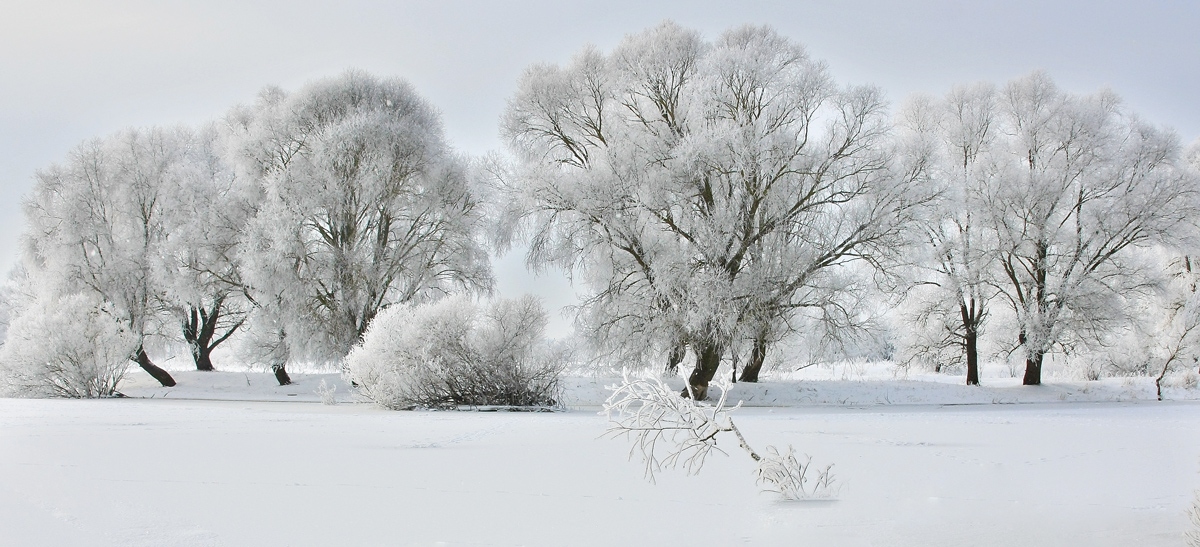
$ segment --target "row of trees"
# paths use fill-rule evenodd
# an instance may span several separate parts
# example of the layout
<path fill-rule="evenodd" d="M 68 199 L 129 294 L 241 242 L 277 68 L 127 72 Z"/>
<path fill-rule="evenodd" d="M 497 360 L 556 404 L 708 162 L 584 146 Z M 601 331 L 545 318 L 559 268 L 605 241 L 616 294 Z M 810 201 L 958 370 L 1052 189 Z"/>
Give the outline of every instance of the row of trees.
<path fill-rule="evenodd" d="M 1136 299 L 1160 288 L 1161 275 L 1137 254 L 1150 247 L 1186 250 L 1194 238 L 1198 167 L 1184 164 L 1177 135 L 1138 120 L 1109 91 L 1083 97 L 1062 92 L 1041 72 L 996 88 L 987 84 L 958 87 L 942 98 L 916 97 L 892 123 L 878 89 L 836 85 L 824 65 L 809 58 L 801 47 L 765 27 L 738 27 L 708 43 L 696 32 L 667 23 L 627 38 L 609 54 L 585 48 L 566 66 L 538 65 L 525 72 L 502 125 L 517 162 L 498 176 L 511 198 L 510 218 L 522 220 L 532 240 L 531 264 L 572 269 L 593 289 L 581 315 L 601 346 L 624 358 L 665 355 L 668 369 L 676 367 L 688 346 L 697 356 L 690 387 L 701 398 L 723 360 L 736 367 L 744 354 L 743 381 L 756 381 L 769 345 L 800 329 L 821 329 L 836 338 L 868 323 L 876 310 L 909 295 L 925 324 L 936 324 L 919 357 L 967 361 L 967 383 L 978 383 L 979 340 L 994 305 L 1011 310 L 1013 332 L 998 333 L 1026 357 L 1024 384 L 1039 384 L 1045 354 L 1079 342 L 1097 341 L 1120 325 Z M 868 286 L 882 287 L 889 299 L 870 301 Z"/>
<path fill-rule="evenodd" d="M 674 372 L 691 352 L 690 392 L 700 399 L 724 362 L 744 381 L 757 381 L 772 346 L 797 333 L 844 341 L 865 330 L 884 308 L 910 309 L 914 327 L 901 348 L 914 359 L 966 362 L 967 383 L 977 383 L 982 341 L 1025 356 L 1025 384 L 1040 384 L 1043 360 L 1051 352 L 1104 343 L 1131 324 L 1127 311 L 1164 297 L 1180 346 L 1190 346 L 1193 284 L 1165 298 L 1164 253 L 1185 263 L 1195 232 L 1198 160 L 1188 166 L 1177 135 L 1138 120 L 1108 91 L 1084 96 L 1065 93 L 1039 72 L 998 87 L 986 84 L 957 87 L 943 97 L 915 97 L 893 117 L 879 88 L 840 85 L 797 44 L 766 27 L 734 28 L 712 41 L 670 22 L 624 39 L 611 53 L 586 48 L 567 64 L 529 67 L 500 124 L 511 156 L 470 163 L 447 146 L 435 111 L 404 83 L 351 72 L 289 94 L 273 88 L 207 127 L 131 130 L 81 144 L 65 161 L 41 171 L 26 206 L 29 224 L 16 316 L 63 304 L 65 295 L 83 294 L 132 334 L 131 358 L 166 385 L 174 381 L 149 358 L 148 341 L 171 340 L 187 344 L 199 370 L 211 370 L 213 349 L 236 337 L 285 384 L 291 360 L 338 362 L 363 338 L 374 318 L 389 306 L 490 291 L 489 246 L 527 243 L 532 268 L 564 268 L 587 289 L 578 324 L 605 360 L 622 364 L 660 362 Z"/>
<path fill-rule="evenodd" d="M 1139 299 L 1156 298 L 1165 287 L 1166 263 L 1148 258 L 1145 249 L 1156 246 L 1177 252 L 1194 248 L 1198 181 L 1195 168 L 1181 162 L 1179 137 L 1128 114 L 1110 91 L 1080 97 L 1060 91 L 1044 73 L 1035 73 L 998 89 L 988 83 L 957 87 L 942 98 L 916 97 L 902 111 L 899 130 L 908 154 L 922 162 L 922 177 L 938 192 L 940 202 L 922 222 L 919 242 L 926 253 L 915 279 L 932 287 L 920 316 L 941 334 L 927 341 L 926 348 L 955 348 L 966 362 L 968 384 L 978 384 L 979 340 L 993 305 L 1005 307 L 1012 332 L 1003 333 L 1011 350 L 1020 348 L 1025 358 L 1024 384 L 1040 384 L 1043 361 L 1048 352 L 1101 343 L 1115 331 L 1128 326 Z M 938 351 L 935 358 L 954 358 Z"/>

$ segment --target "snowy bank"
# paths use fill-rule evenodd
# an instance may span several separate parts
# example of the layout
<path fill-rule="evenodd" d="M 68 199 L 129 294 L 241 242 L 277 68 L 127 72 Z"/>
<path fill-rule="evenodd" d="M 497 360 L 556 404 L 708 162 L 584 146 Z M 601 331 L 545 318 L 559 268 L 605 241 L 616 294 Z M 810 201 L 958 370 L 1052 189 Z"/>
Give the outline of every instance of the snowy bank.
<path fill-rule="evenodd" d="M 1128 402 L 1157 400 L 1152 378 L 1111 378 L 1094 381 L 1050 380 L 1040 386 L 1021 386 L 1019 378 L 986 378 L 981 386 L 963 386 L 955 376 L 929 374 L 901 380 L 866 377 L 862 379 L 793 379 L 733 384 L 730 402 L 742 401 L 745 407 L 867 406 L 888 405 L 985 405 L 992 404 Z M 172 372 L 178 383 L 174 388 L 163 388 L 142 370 L 131 370 L 118 388 L 127 397 L 206 400 L 321 402 L 320 391 L 333 389 L 332 395 L 337 403 L 362 402 L 350 385 L 338 373 L 292 373 L 293 385 L 279 386 L 272 374 L 265 372 L 212 372 L 182 371 Z M 599 407 L 610 393 L 607 387 L 619 382 L 617 377 L 572 376 L 564 378 L 562 402 L 568 407 L 589 409 Z M 1200 400 L 1200 389 L 1172 385 L 1163 390 L 1166 400 Z M 683 378 L 670 378 L 667 383 L 682 391 Z"/>

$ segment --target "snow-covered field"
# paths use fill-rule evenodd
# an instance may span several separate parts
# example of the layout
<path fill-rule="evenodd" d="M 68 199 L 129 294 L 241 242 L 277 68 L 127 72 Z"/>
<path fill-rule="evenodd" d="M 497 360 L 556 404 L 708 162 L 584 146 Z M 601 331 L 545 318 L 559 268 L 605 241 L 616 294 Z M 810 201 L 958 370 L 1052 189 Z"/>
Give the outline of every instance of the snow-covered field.
<path fill-rule="evenodd" d="M 928 404 L 935 397 L 965 403 L 956 384 L 921 381 L 894 383 L 851 379 L 801 383 L 779 381 L 734 389 L 763 405 L 788 403 L 792 407 L 744 407 L 733 414 L 752 445 L 792 445 L 821 463 L 832 463 L 843 488 L 835 501 L 784 502 L 754 485 L 751 461 L 729 443 L 729 457 L 713 457 L 698 476 L 663 471 L 654 485 L 644 480 L 623 439 L 600 438 L 606 421 L 591 408 L 600 379 L 568 379 L 569 411 L 553 413 L 465 412 L 389 412 L 364 404 L 320 405 L 315 390 L 321 379 L 332 385 L 337 375 L 294 375 L 299 384 L 279 389 L 265 373 L 175 373 L 181 385 L 166 395 L 134 373 L 121 390 L 134 398 L 84 401 L 0 399 L 0 545 L 606 545 L 1182 545 L 1186 509 L 1200 483 L 1200 402 L 1150 400 L 1143 383 L 1119 381 L 960 389 L 997 392 L 1020 405 L 993 404 L 989 394 L 973 405 Z M 1081 398 L 1124 394 L 1125 402 L 1075 402 Z M 351 401 L 347 387 L 338 383 L 340 399 Z M 1196 391 L 1178 389 L 1175 398 L 1182 399 Z"/>

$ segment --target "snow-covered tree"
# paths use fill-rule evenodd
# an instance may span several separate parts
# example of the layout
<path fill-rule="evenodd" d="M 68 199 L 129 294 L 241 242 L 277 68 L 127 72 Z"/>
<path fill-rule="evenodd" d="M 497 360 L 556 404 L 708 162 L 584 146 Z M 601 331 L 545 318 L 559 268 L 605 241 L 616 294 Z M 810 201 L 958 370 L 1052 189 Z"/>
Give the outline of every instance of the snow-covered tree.
<path fill-rule="evenodd" d="M 918 333 L 909 349 L 913 356 L 932 361 L 936 372 L 949 360 L 966 362 L 966 384 L 979 384 L 979 341 L 995 283 L 996 235 L 989 227 L 986 195 L 996 181 L 989 160 L 998 127 L 995 87 L 989 84 L 980 83 L 955 88 L 942 99 L 919 96 L 911 100 L 901 115 L 903 150 L 909 161 L 927 177 L 937 195 L 927 217 L 920 219 L 919 244 L 925 251 L 916 262 L 920 272 L 912 299 L 917 302 L 912 318 Z"/>
<path fill-rule="evenodd" d="M 1121 108 L 1119 99 L 1109 91 L 1078 97 L 1059 90 L 1043 72 L 1009 82 L 998 98 L 1000 117 L 996 183 L 989 186 L 989 209 L 998 238 L 999 260 L 1004 281 L 998 286 L 1015 313 L 1020 327 L 1016 340 L 1027 358 L 1023 384 L 1040 384 L 1044 354 L 1069 340 L 1090 338 L 1122 320 L 1123 300 L 1149 288 L 1148 271 L 1129 251 L 1152 244 L 1172 244 L 1187 227 L 1196 209 L 1196 183 L 1181 166 L 1179 138 L 1172 132 L 1152 127 Z"/>
<path fill-rule="evenodd" d="M 669 23 L 625 39 L 610 55 L 586 48 L 567 66 L 539 65 L 527 69 L 504 117 L 503 132 L 519 164 L 503 177 L 516 212 L 528 221 L 532 264 L 561 266 L 575 271 L 593 291 L 582 308 L 598 337 L 625 354 L 666 354 L 670 365 L 680 361 L 684 344 L 698 356 L 689 384 L 701 399 L 722 360 L 740 340 L 751 340 L 751 358 L 741 378 L 755 381 L 769 342 L 787 331 L 797 310 L 813 310 L 826 322 L 855 323 L 854 282 L 844 265 L 857 260 L 876 262 L 896 253 L 898 232 L 919 200 L 907 192 L 905 174 L 893 171 L 885 136 L 889 130 L 881 92 L 869 87 L 837 87 L 823 63 L 812 60 L 803 48 L 766 27 L 738 27 L 707 43 L 697 33 Z"/>
<path fill-rule="evenodd" d="M 1200 281 L 1200 264 L 1194 264 L 1192 257 L 1184 255 L 1175 258 L 1168 267 L 1169 279 L 1163 291 L 1165 303 L 1157 312 L 1146 315 L 1159 320 L 1143 320 L 1153 332 L 1153 336 L 1146 336 L 1152 341 L 1149 348 L 1142 348 L 1149 362 L 1157 371 L 1155 382 L 1157 398 L 1163 400 L 1163 381 L 1171 371 L 1182 368 L 1195 368 L 1200 361 L 1200 295 L 1197 291 L 1197 285 Z"/>
<path fill-rule="evenodd" d="M 219 124 L 212 124 L 195 133 L 181 159 L 178 177 L 169 189 L 170 213 L 167 219 L 167 235 L 158 255 L 160 281 L 165 288 L 169 308 L 178 317 L 184 342 L 188 345 L 197 370 L 213 371 L 212 352 L 240 329 L 251 310 L 238 254 L 244 231 L 255 210 L 261 193 L 238 180 L 225 150 L 230 136 Z"/>
<path fill-rule="evenodd" d="M 176 183 L 191 133 L 184 129 L 153 128 L 145 130 L 127 130 L 106 138 L 90 140 L 73 149 L 66 161 L 37 172 L 35 185 L 25 204 L 27 222 L 25 266 L 30 277 L 46 279 L 52 294 L 67 295 L 85 291 L 108 303 L 136 335 L 138 343 L 132 356 L 142 368 L 167 387 L 176 384 L 167 372 L 153 364 L 145 349 L 147 336 L 161 333 L 166 305 L 164 290 L 155 278 L 156 263 L 160 257 L 168 223 L 169 188 Z"/>
<path fill-rule="evenodd" d="M 379 80 L 360 72 L 349 72 L 339 77 L 318 81 L 291 95 L 269 88 L 254 107 L 233 113 L 241 117 L 237 165 L 240 173 L 256 182 L 264 198 L 250 224 L 243 253 L 243 274 L 262 313 L 260 329 L 279 368 L 291 357 L 326 361 L 340 360 L 361 338 L 377 314 L 386 307 L 458 290 L 489 290 L 492 284 L 487 254 L 480 242 L 480 206 L 468 180 L 467 165 L 446 144 L 436 111 L 401 80 Z"/>

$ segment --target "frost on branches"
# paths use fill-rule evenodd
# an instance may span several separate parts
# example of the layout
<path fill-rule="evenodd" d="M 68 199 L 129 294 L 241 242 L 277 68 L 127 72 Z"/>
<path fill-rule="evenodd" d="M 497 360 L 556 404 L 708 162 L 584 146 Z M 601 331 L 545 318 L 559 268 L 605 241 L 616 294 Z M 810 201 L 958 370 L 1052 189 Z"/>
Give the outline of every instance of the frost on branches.
<path fill-rule="evenodd" d="M 767 27 L 736 27 L 709 42 L 698 33 L 669 22 L 627 38 L 609 54 L 586 48 L 566 66 L 537 65 L 526 71 L 504 117 L 502 133 L 517 161 L 506 171 L 497 169 L 497 184 L 507 197 L 514 234 L 527 237 L 530 263 L 537 267 L 561 267 L 577 275 L 589 292 L 580 307 L 581 318 L 597 344 L 622 364 L 665 357 L 668 369 L 675 369 L 688 351 L 696 357 L 688 384 L 701 400 L 720 365 L 734 357 L 739 348 L 751 349 L 739 381 L 756 381 L 769 347 L 794 329 L 800 317 L 817 317 L 841 331 L 864 323 L 856 304 L 864 288 L 858 273 L 900 259 L 900 235 L 926 200 L 917 183 L 891 159 L 884 95 L 878 88 L 838 86 L 823 63 L 809 57 L 804 48 Z"/>
<path fill-rule="evenodd" d="M 810 473 L 811 456 L 800 460 L 791 446 L 784 453 L 770 445 L 762 455 L 749 445 L 729 414 L 741 406 L 740 402 L 732 408 L 725 407 L 730 383 L 726 380 L 714 384 L 721 394 L 714 405 L 682 396 L 656 377 L 633 379 L 626 372 L 620 385 L 610 386 L 613 392 L 605 402 L 602 412 L 610 421 L 606 436 L 625 436 L 633 441 L 630 458 L 639 453 L 645 465 L 645 476 L 653 482 L 655 473 L 665 468 L 683 468 L 690 474 L 698 473 L 712 450 L 723 452 L 717 445 L 717 436 L 722 433 L 733 433 L 742 449 L 758 464 L 755 472 L 759 484 L 767 491 L 775 492 L 789 500 L 833 498 L 837 492 L 831 464 L 818 472 Z"/>
<path fill-rule="evenodd" d="M 70 295 L 38 298 L 25 309 L 19 312 L 8 329 L 7 339 L 0 351 L 0 396 L 90 398 L 114 396 L 138 343 L 138 336 L 131 330 L 128 322 L 116 316 L 110 306 L 89 294 L 75 293 Z"/>

